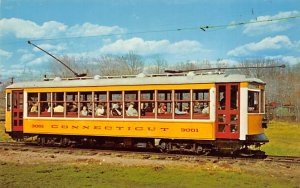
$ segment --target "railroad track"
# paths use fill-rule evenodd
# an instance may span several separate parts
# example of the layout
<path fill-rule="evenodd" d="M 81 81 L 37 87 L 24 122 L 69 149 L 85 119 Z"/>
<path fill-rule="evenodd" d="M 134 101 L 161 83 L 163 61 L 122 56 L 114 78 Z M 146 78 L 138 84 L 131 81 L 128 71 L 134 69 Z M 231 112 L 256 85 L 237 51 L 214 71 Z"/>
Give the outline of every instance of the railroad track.
<path fill-rule="evenodd" d="M 251 162 L 255 162 L 259 161 L 270 162 L 283 163 L 300 165 L 300 157 L 288 156 L 267 156 L 266 158 L 262 159 L 246 157 L 221 156 L 214 156 L 216 155 L 208 156 L 201 156 L 189 154 L 182 154 L 176 153 L 170 154 L 160 153 L 156 151 L 129 150 L 124 149 L 120 150 L 103 148 L 99 149 L 92 148 L 72 147 L 67 147 L 67 148 L 51 146 L 50 147 L 40 146 L 34 143 L 14 142 L 0 142 L 0 150 L 29 151 L 33 151 L 46 152 L 56 154 L 75 154 L 90 155 L 109 156 L 129 158 L 135 158 L 153 160 L 170 160 L 175 161 L 173 160 L 192 162 L 196 162 L 211 161 L 215 162 L 224 161 L 242 161 L 240 160 Z"/>

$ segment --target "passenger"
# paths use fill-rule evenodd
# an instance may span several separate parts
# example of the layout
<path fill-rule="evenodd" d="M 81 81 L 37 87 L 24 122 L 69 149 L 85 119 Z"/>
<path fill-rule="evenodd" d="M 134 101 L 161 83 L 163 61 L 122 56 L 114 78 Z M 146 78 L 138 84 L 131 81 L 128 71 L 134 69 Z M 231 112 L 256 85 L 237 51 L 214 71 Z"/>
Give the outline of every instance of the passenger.
<path fill-rule="evenodd" d="M 207 104 L 204 104 L 204 107 L 202 111 L 202 114 L 209 114 L 209 108 Z"/>
<path fill-rule="evenodd" d="M 176 116 L 177 115 L 181 115 L 188 114 L 188 112 L 184 111 L 180 111 L 176 106 L 175 111 Z"/>
<path fill-rule="evenodd" d="M 36 103 L 35 102 L 31 108 L 30 112 L 35 113 L 39 112 L 38 111 L 38 104 Z"/>
<path fill-rule="evenodd" d="M 148 104 L 144 103 L 141 103 L 140 110 L 141 108 L 141 116 L 145 116 L 146 114 L 146 110 L 147 106 L 146 105 Z"/>
<path fill-rule="evenodd" d="M 83 106 L 83 108 L 80 113 L 81 116 L 87 116 L 88 114 L 87 107 L 85 106 Z"/>
<path fill-rule="evenodd" d="M 105 114 L 105 110 L 103 106 L 104 105 L 99 104 L 97 108 L 96 107 L 95 115 L 98 116 L 103 116 Z"/>
<path fill-rule="evenodd" d="M 118 104 L 116 103 L 112 105 L 111 115 L 116 116 L 121 116 L 122 114 L 121 110 Z"/>
<path fill-rule="evenodd" d="M 134 107 L 134 105 L 135 104 L 131 103 L 130 104 L 126 113 L 127 113 L 127 116 L 138 116 L 138 112 L 137 111 Z"/>
<path fill-rule="evenodd" d="M 64 107 L 60 104 L 59 104 L 55 107 L 54 108 L 54 112 L 64 112 Z"/>
<path fill-rule="evenodd" d="M 164 114 L 168 112 L 166 111 L 167 109 L 166 105 L 163 103 L 161 103 L 159 107 L 158 112 L 160 114 Z"/>
<path fill-rule="evenodd" d="M 72 103 L 70 108 L 69 112 L 77 112 L 78 109 L 75 103 Z"/>
<path fill-rule="evenodd" d="M 179 110 L 180 103 L 178 103 L 177 105 L 176 103 L 175 114 L 177 115 L 181 115 L 188 114 L 188 112 L 184 110 L 182 111 Z M 185 108 L 184 106 L 183 108 Z"/>

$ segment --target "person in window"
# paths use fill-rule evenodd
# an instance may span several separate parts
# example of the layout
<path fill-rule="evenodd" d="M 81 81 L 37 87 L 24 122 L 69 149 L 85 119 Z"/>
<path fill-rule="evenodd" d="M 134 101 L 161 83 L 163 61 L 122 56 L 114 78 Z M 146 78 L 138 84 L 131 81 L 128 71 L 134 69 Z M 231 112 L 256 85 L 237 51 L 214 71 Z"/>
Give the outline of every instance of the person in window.
<path fill-rule="evenodd" d="M 30 110 L 30 112 L 35 113 L 39 112 L 38 111 L 38 104 L 36 103 L 34 103 Z"/>
<path fill-rule="evenodd" d="M 64 112 L 64 107 L 60 104 L 59 104 L 55 107 L 54 107 L 53 111 L 54 109 L 54 112 Z"/>
<path fill-rule="evenodd" d="M 83 106 L 83 107 L 80 113 L 81 116 L 87 116 L 88 115 L 88 111 L 86 106 Z"/>
<path fill-rule="evenodd" d="M 105 112 L 104 106 L 101 104 L 100 103 L 96 109 L 95 114 L 97 116 L 103 116 Z"/>
<path fill-rule="evenodd" d="M 177 104 L 175 110 L 175 114 L 177 115 L 181 115 L 188 114 L 188 112 L 186 111 L 180 111 L 179 108 L 179 104 Z"/>
<path fill-rule="evenodd" d="M 132 103 L 130 103 L 127 111 L 127 116 L 138 116 L 138 112 L 137 111 L 134 107 L 134 104 Z"/>
<path fill-rule="evenodd" d="M 146 103 L 141 103 L 141 107 L 140 105 L 141 111 L 141 116 L 145 116 L 146 115 L 146 111 L 147 105 Z"/>
<path fill-rule="evenodd" d="M 112 105 L 111 115 L 112 114 L 114 116 L 121 116 L 122 114 L 121 110 L 118 104 L 116 103 Z"/>
<path fill-rule="evenodd" d="M 207 104 L 205 102 L 204 107 L 202 111 L 202 114 L 209 114 L 209 108 Z"/>
<path fill-rule="evenodd" d="M 77 112 L 78 109 L 75 103 L 73 103 L 69 106 L 71 106 L 69 112 Z"/>
<path fill-rule="evenodd" d="M 159 106 L 158 113 L 161 114 L 166 114 L 167 112 L 167 108 L 165 104 L 163 103 L 162 102 Z"/>

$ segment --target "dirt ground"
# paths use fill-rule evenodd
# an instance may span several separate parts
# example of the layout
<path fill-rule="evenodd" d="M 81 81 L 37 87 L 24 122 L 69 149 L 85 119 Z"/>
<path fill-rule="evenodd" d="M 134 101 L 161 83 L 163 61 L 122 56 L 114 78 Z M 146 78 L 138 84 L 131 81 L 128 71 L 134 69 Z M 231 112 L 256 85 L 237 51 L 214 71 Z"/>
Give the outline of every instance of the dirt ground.
<path fill-rule="evenodd" d="M 268 162 L 261 160 L 255 161 L 231 160 L 205 159 L 197 161 L 190 161 L 172 160 L 168 159 L 164 160 L 160 159 L 143 159 L 133 155 L 130 157 L 121 157 L 117 155 L 108 155 L 104 153 L 103 154 L 83 153 L 78 154 L 74 153 L 69 154 L 65 153 L 41 151 L 31 151 L 13 150 L 2 148 L 0 148 L 0 166 L 7 163 L 24 164 L 78 164 L 87 165 L 92 164 L 101 165 L 108 164 L 120 166 L 143 166 L 158 167 L 156 168 L 171 166 L 190 168 L 200 168 L 204 170 L 217 170 L 237 172 L 244 172 L 268 174 L 275 177 L 282 176 L 286 177 L 288 179 L 300 179 L 300 165 L 289 164 L 273 162 Z"/>

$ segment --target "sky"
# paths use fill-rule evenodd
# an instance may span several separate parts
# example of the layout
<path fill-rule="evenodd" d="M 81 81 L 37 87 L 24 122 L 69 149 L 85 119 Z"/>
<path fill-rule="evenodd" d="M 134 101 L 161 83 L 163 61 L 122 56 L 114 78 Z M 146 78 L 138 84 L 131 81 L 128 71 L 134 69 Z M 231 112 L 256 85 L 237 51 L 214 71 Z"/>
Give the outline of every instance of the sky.
<path fill-rule="evenodd" d="M 38 0 L 0 0 L 0 79 L 6 80 L 10 77 L 17 77 L 28 71 L 34 75 L 43 75 L 48 71 L 49 64 L 54 63 L 52 58 L 26 42 L 29 40 L 58 57 L 66 55 L 76 57 L 98 58 L 104 55 L 122 55 L 132 52 L 141 55 L 144 61 L 149 63 L 158 57 L 165 59 L 170 64 L 180 62 L 208 60 L 212 62 L 219 60 L 232 63 L 237 63 L 243 60 L 260 58 L 279 59 L 286 63 L 293 65 L 300 62 L 300 4 L 299 0 L 170 0 Z M 257 23 L 236 25 L 231 27 L 228 25 L 249 22 L 259 22 Z M 199 28 L 206 26 L 223 26 L 221 27 L 211 27 L 203 30 Z M 296 18 L 279 20 L 277 19 L 296 17 Z M 276 21 L 261 22 L 259 21 L 274 20 Z"/>

